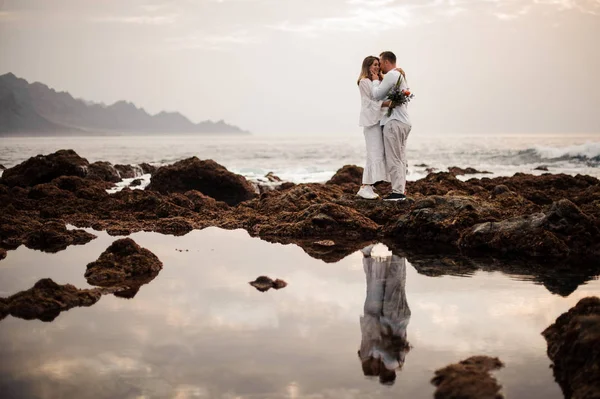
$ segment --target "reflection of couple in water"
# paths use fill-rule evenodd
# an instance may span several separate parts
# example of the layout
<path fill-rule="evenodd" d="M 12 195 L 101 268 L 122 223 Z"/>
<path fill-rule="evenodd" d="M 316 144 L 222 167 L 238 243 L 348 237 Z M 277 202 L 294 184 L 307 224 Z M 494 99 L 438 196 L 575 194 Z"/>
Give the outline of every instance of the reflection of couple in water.
<path fill-rule="evenodd" d="M 396 377 L 396 371 L 402 368 L 406 354 L 410 348 L 407 339 L 407 328 L 411 313 L 407 301 L 405 292 L 406 272 L 405 258 L 394 255 L 382 257 L 371 256 L 372 245 L 363 248 L 363 265 L 366 276 L 367 292 L 364 308 L 364 315 L 360 319 L 362 337 L 360 349 L 358 355 L 362 364 L 362 369 L 365 376 L 378 376 L 381 384 L 390 385 L 394 384 Z"/>

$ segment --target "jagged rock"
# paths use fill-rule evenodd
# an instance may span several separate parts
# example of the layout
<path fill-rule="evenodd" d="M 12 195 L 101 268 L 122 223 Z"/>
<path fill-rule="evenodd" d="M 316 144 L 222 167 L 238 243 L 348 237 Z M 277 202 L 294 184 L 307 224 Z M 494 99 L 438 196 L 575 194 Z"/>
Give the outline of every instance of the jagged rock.
<path fill-rule="evenodd" d="M 266 276 L 260 276 L 255 280 L 248 283 L 258 290 L 258 291 L 265 292 L 272 288 L 277 290 L 286 287 L 287 283 L 284 281 L 279 279 L 273 280 Z"/>
<path fill-rule="evenodd" d="M 64 223 L 56 221 L 48 221 L 39 228 L 27 234 L 25 241 L 25 245 L 30 248 L 52 253 L 66 249 L 70 245 L 83 245 L 98 237 L 83 230 L 67 230 Z"/>
<path fill-rule="evenodd" d="M 176 236 L 182 236 L 188 233 L 194 229 L 194 227 L 189 221 L 184 218 L 180 217 L 173 217 L 159 220 L 156 225 L 156 231 L 165 234 L 170 234 Z"/>
<path fill-rule="evenodd" d="M 420 164 L 416 164 L 415 167 L 421 167 L 425 168 L 429 166 L 430 165 L 424 164 L 426 163 L 422 163 Z"/>
<path fill-rule="evenodd" d="M 6 170 L 7 168 L 1 164 L 0 165 L 0 170 Z"/>
<path fill-rule="evenodd" d="M 373 221 L 351 208 L 331 203 L 313 205 L 301 211 L 284 215 L 279 219 L 274 220 L 269 223 L 255 225 L 252 232 L 261 236 L 275 236 L 300 238 L 305 237 L 336 237 L 360 239 L 371 238 L 376 236 L 379 226 Z"/>
<path fill-rule="evenodd" d="M 492 172 L 486 171 L 479 171 L 473 168 L 469 167 L 463 169 L 463 168 L 458 167 L 454 166 L 455 167 L 449 167 L 448 169 L 450 174 L 454 175 L 455 176 L 473 174 L 492 174 Z"/>
<path fill-rule="evenodd" d="M 153 174 L 157 169 L 158 168 L 154 166 L 147 163 L 143 163 L 139 164 L 139 166 L 142 170 L 144 174 Z"/>
<path fill-rule="evenodd" d="M 354 194 L 358 191 L 362 182 L 363 168 L 358 166 L 352 165 L 345 165 L 335 173 L 333 177 L 328 181 L 327 180 L 326 185 L 335 185 L 341 187 L 343 191 L 347 193 Z"/>
<path fill-rule="evenodd" d="M 164 194 L 179 192 L 183 193 L 193 189 L 218 200 L 233 206 L 253 198 L 257 195 L 250 183 L 242 176 L 230 172 L 222 166 L 211 160 L 200 161 L 197 157 L 192 157 L 158 169 L 153 175 L 147 190 L 160 192 Z"/>
<path fill-rule="evenodd" d="M 403 241 L 425 241 L 439 243 L 454 243 L 459 239 L 463 230 L 490 217 L 489 210 L 479 204 L 470 197 L 454 196 L 430 196 L 416 202 L 411 212 L 401 216 L 395 221 L 390 221 L 386 227 L 385 234 Z"/>
<path fill-rule="evenodd" d="M 511 192 L 509 188 L 505 185 L 498 185 L 493 188 L 492 193 L 493 196 L 497 196 L 505 193 L 509 193 Z"/>
<path fill-rule="evenodd" d="M 124 238 L 115 241 L 103 252 L 97 260 L 88 264 L 85 277 L 89 284 L 104 287 L 138 287 L 154 279 L 162 268 L 162 262 L 150 251 L 137 245 L 131 238 Z"/>
<path fill-rule="evenodd" d="M 548 171 L 548 167 L 544 165 L 542 165 L 537 167 L 533 170 L 545 171 Z"/>
<path fill-rule="evenodd" d="M 274 172 L 270 172 L 265 175 L 265 178 L 271 182 L 274 183 L 282 182 L 281 178 L 280 178 L 272 173 Z"/>
<path fill-rule="evenodd" d="M 60 176 L 76 176 L 85 177 L 88 165 L 88 161 L 78 155 L 72 150 L 60 150 L 56 152 L 48 155 L 40 155 L 30 158 L 22 163 L 5 170 L 0 178 L 0 182 L 11 187 L 15 186 L 26 187 L 30 187 L 38 184 L 47 183 Z"/>
<path fill-rule="evenodd" d="M 118 172 L 115 168 L 111 163 L 102 161 L 98 161 L 93 163 L 88 166 L 88 172 L 86 177 L 92 179 L 99 180 L 116 183 L 122 181 L 121 177 Z"/>
<path fill-rule="evenodd" d="M 600 234 L 594 221 L 569 200 L 564 199 L 554 203 L 548 212 L 515 217 L 498 222 L 488 222 L 477 224 L 463 233 L 458 244 L 462 249 L 491 250 L 497 251 L 507 254 L 548 257 L 559 256 L 567 256 L 574 253 L 580 256 L 593 257 L 600 255 Z"/>
<path fill-rule="evenodd" d="M 577 305 L 557 318 L 556 322 L 541 333 L 548 343 L 547 354 L 554 364 L 553 370 L 555 379 L 561 387 L 566 399 L 600 399 L 600 297 L 588 297 L 580 300 Z"/>
<path fill-rule="evenodd" d="M 119 174 L 122 179 L 129 178 L 134 178 L 143 173 L 143 171 L 141 167 L 137 167 L 137 168 L 131 165 L 117 164 L 113 166 L 118 172 Z"/>
<path fill-rule="evenodd" d="M 35 319 L 48 322 L 54 320 L 62 311 L 66 311 L 74 307 L 86 306 L 90 306 L 96 303 L 100 298 L 102 294 L 100 290 L 96 289 L 86 289 L 80 290 L 70 284 L 60 285 L 49 279 L 41 279 L 31 289 L 20 292 L 7 298 L 0 298 L 0 319 L 9 314 L 16 317 L 28 320 Z"/>
<path fill-rule="evenodd" d="M 28 194 L 28 198 L 38 200 L 46 198 L 61 198 L 65 200 L 75 196 L 69 191 L 63 190 L 51 183 L 45 183 L 43 184 L 39 184 L 31 188 Z"/>
<path fill-rule="evenodd" d="M 142 182 L 142 180 L 140 179 L 135 179 L 128 185 L 131 187 L 136 187 L 141 186 Z"/>
<path fill-rule="evenodd" d="M 7 254 L 6 250 L 2 248 L 0 248 L 0 260 L 2 260 L 6 258 Z"/>
<path fill-rule="evenodd" d="M 434 399 L 502 399 L 504 396 L 500 393 L 501 387 L 495 378 L 490 375 L 490 371 L 503 367 L 503 363 L 497 358 L 493 358 L 486 356 L 473 356 L 456 364 L 452 364 L 441 369 L 436 370 L 434 378 L 430 382 L 437 387 L 434 395 Z"/>

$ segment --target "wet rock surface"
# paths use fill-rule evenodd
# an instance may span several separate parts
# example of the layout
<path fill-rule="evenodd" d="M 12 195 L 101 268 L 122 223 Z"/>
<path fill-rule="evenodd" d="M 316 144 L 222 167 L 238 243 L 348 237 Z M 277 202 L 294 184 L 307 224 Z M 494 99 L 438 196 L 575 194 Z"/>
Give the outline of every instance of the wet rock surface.
<path fill-rule="evenodd" d="M 146 190 L 155 191 L 165 194 L 174 193 L 182 193 L 192 190 L 196 190 L 217 200 L 222 201 L 230 205 L 235 205 L 253 198 L 257 195 L 250 183 L 242 176 L 230 172 L 222 166 L 211 160 L 199 160 L 196 156 L 158 169 L 152 176 L 150 184 Z"/>
<path fill-rule="evenodd" d="M 62 312 L 70 309 L 74 307 L 86 306 L 90 306 L 96 303 L 100 298 L 102 294 L 99 289 L 78 289 L 71 284 L 60 285 L 49 279 L 41 279 L 31 289 L 20 292 L 7 298 L 0 298 L 0 320 L 9 314 L 16 317 L 28 320 L 37 319 L 48 322 L 53 320 Z"/>
<path fill-rule="evenodd" d="M 472 167 L 462 168 L 454 166 L 448 168 L 449 173 L 450 173 L 455 176 L 474 174 L 492 174 L 492 172 L 486 171 L 480 171 Z"/>
<path fill-rule="evenodd" d="M 458 363 L 447 366 L 441 369 L 436 370 L 434 377 L 431 381 L 437 388 L 434 394 L 434 399 L 502 399 L 504 396 L 500 393 L 501 387 L 496 380 L 489 372 L 503 367 L 503 363 L 497 358 L 493 358 L 486 356 L 473 356 Z"/>
<path fill-rule="evenodd" d="M 128 185 L 132 187 L 136 187 L 141 186 L 142 182 L 142 180 L 140 179 L 136 179 L 132 180 L 130 184 Z"/>
<path fill-rule="evenodd" d="M 577 305 L 557 318 L 556 322 L 550 326 L 542 333 L 548 344 L 547 353 L 553 364 L 554 376 L 567 399 L 600 398 L 600 297 L 588 297 L 580 300 Z"/>
<path fill-rule="evenodd" d="M 98 237 L 93 234 L 87 232 L 83 230 L 68 230 L 63 222 L 55 221 L 47 221 L 36 230 L 28 234 L 25 240 L 25 244 L 28 248 L 40 250 L 46 252 L 57 252 L 65 249 L 70 245 L 83 245 Z"/>
<path fill-rule="evenodd" d="M 269 277 L 265 276 L 259 276 L 253 281 L 248 283 L 261 292 L 265 292 L 272 288 L 277 290 L 283 288 L 287 286 L 286 282 L 280 279 L 276 279 L 274 280 Z"/>
<path fill-rule="evenodd" d="M 131 238 L 123 238 L 112 243 L 100 256 L 97 260 L 88 264 L 85 277 L 89 284 L 104 287 L 138 287 L 149 282 L 155 278 L 163 267 L 162 262 L 150 251 L 137 245 Z"/>
<path fill-rule="evenodd" d="M 88 165 L 87 170 L 88 170 L 87 177 L 91 179 L 95 179 L 114 183 L 122 181 L 122 179 L 118 172 L 113 165 L 108 162 L 100 161 Z"/>

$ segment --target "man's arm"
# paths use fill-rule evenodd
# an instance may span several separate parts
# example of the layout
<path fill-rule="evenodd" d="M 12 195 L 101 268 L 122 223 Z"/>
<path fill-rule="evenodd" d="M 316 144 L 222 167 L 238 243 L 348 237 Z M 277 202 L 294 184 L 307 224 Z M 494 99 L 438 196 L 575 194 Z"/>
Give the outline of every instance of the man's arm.
<path fill-rule="evenodd" d="M 374 98 L 379 101 L 385 99 L 388 93 L 393 86 L 397 83 L 398 77 L 398 73 L 393 73 L 390 70 L 384 77 L 383 81 L 379 82 L 380 81 L 373 81 L 372 88 L 372 94 Z"/>

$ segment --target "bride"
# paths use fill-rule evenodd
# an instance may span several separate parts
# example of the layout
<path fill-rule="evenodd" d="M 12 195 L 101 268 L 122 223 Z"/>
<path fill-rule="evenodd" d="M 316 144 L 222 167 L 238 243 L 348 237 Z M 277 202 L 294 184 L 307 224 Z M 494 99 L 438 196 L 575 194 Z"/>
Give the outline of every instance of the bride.
<path fill-rule="evenodd" d="M 382 75 L 380 71 L 380 63 L 378 58 L 373 56 L 368 56 L 363 61 L 360 75 L 357 81 L 361 98 L 361 109 L 359 121 L 359 126 L 363 127 L 363 131 L 366 145 L 366 162 L 362 178 L 362 185 L 356 196 L 366 199 L 376 199 L 380 196 L 373 189 L 373 184 L 382 181 L 390 182 L 390 177 L 386 167 L 383 139 L 382 127 L 380 125 L 380 120 L 390 103 L 389 101 L 378 101 L 373 98 L 372 93 L 372 82 L 371 78 L 373 75 L 378 76 L 382 81 Z M 396 69 L 404 76 L 404 71 L 400 68 Z"/>

